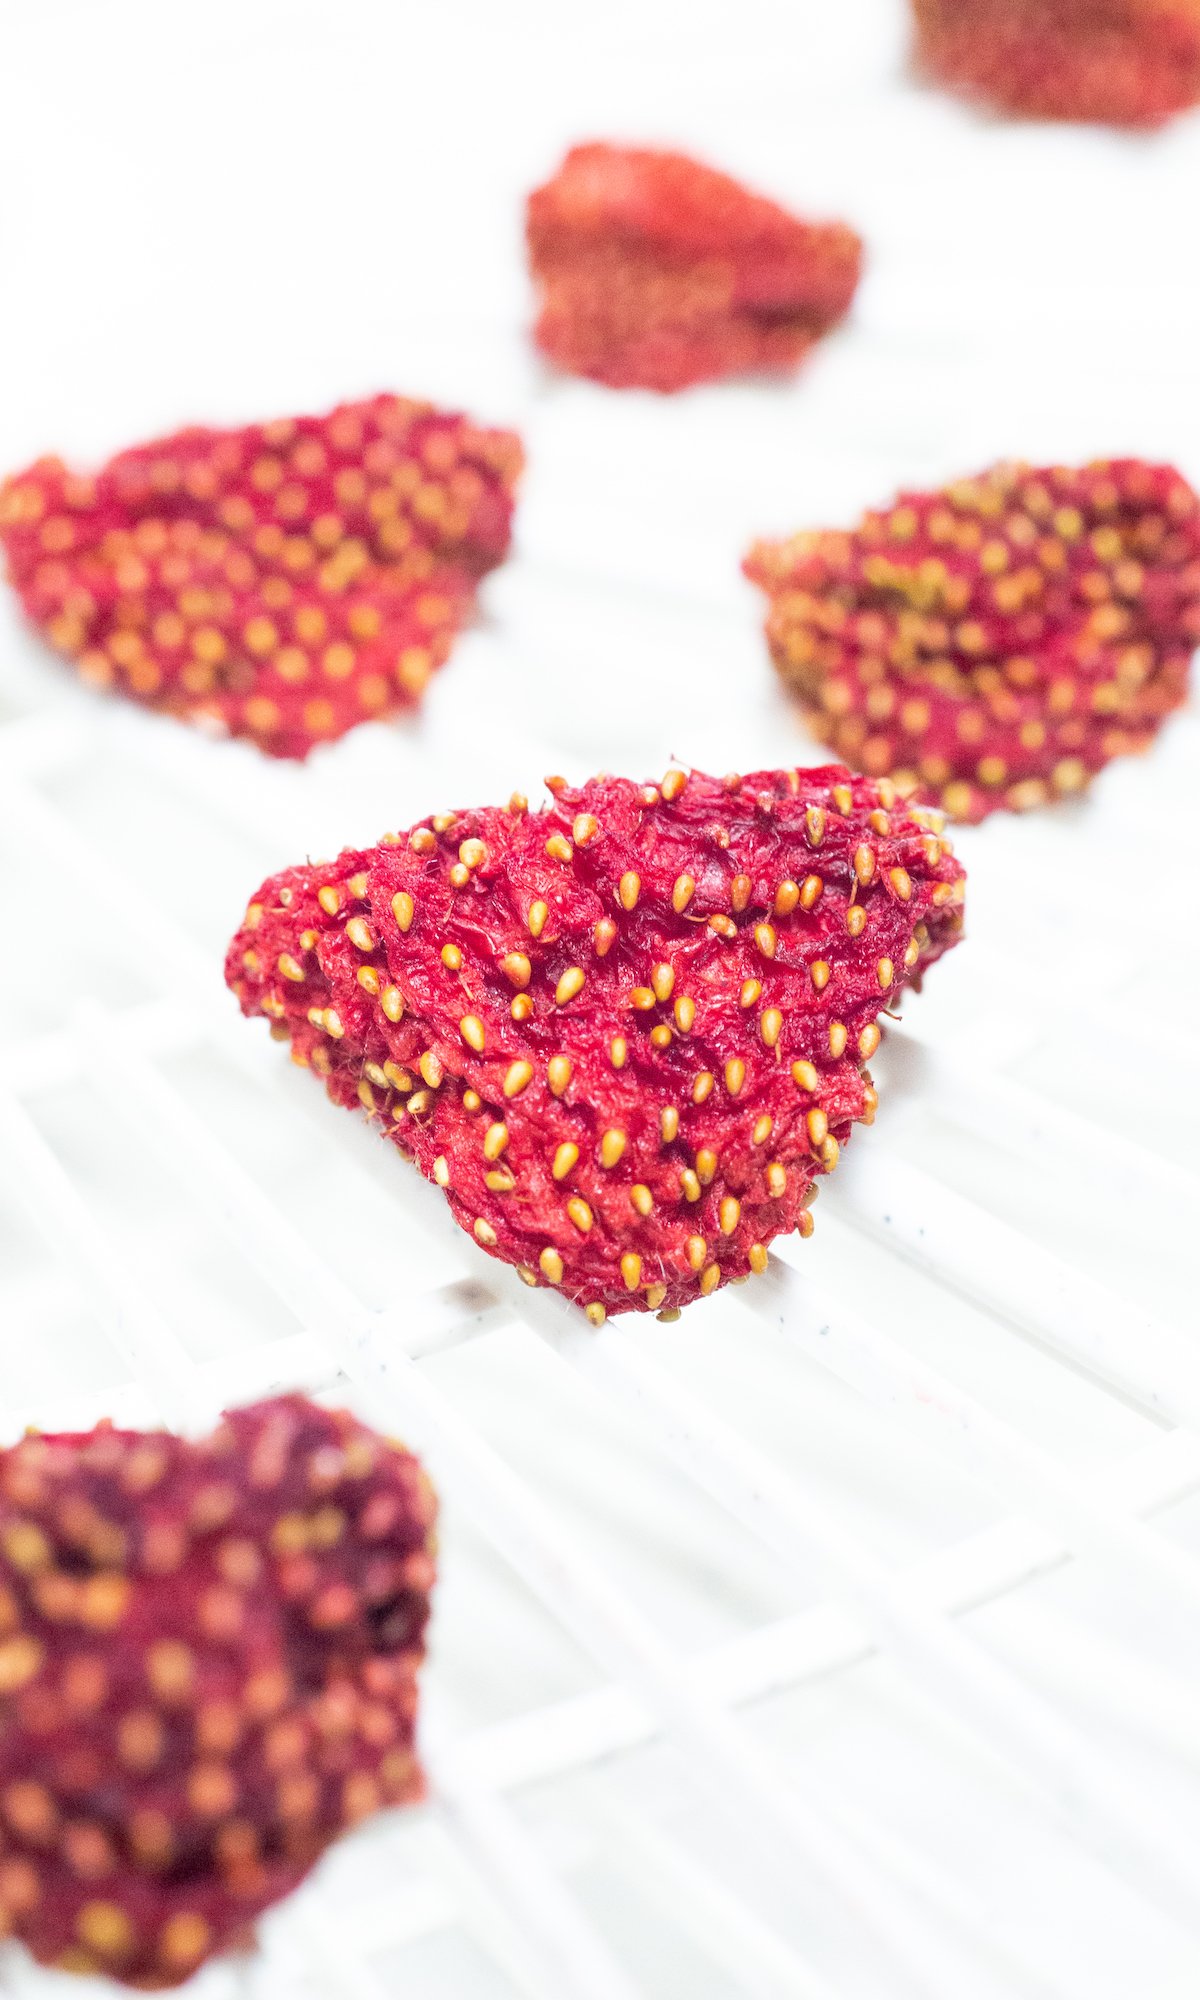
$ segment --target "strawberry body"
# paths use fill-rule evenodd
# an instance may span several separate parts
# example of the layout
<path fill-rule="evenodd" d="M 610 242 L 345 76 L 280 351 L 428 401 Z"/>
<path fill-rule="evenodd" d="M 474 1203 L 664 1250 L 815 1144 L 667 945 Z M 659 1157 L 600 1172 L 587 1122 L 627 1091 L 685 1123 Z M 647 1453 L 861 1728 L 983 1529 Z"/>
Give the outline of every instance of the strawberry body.
<path fill-rule="evenodd" d="M 329 1413 L 295 1396 L 235 1412 L 204 1442 L 101 1428 L 88 1436 L 30 1437 L 0 1455 L 0 1902 L 7 1928 L 43 1963 L 148 1988 L 179 1984 L 211 1955 L 246 1941 L 258 1913 L 296 1886 L 331 1840 L 373 1810 L 421 1795 L 413 1738 L 417 1680 L 433 1572 L 433 1495 L 415 1460 L 345 1415 Z"/>
<path fill-rule="evenodd" d="M 1200 0 L 914 0 L 918 56 L 930 73 L 952 87 L 1019 115 L 1143 127 L 1156 126 L 1200 100 Z"/>
<path fill-rule="evenodd" d="M 196 429 L 121 453 L 93 477 L 71 473 L 57 458 L 42 459 L 0 488 L 0 532 L 12 581 L 27 613 L 91 683 L 232 734 L 248 736 L 271 754 L 298 758 L 362 721 L 414 705 L 471 610 L 475 581 L 507 553 L 521 449 L 517 438 L 394 396 L 382 396 L 317 417 L 288 419 L 231 432 Z"/>
<path fill-rule="evenodd" d="M 777 669 L 817 735 L 853 762 L 924 796 L 958 819 L 977 820 L 996 808 L 1025 809 L 1081 790 L 1111 758 L 1144 749 L 1186 695 L 1189 662 L 1200 637 L 1200 501 L 1174 469 L 1124 459 L 1076 469 L 1002 465 L 938 491 L 902 493 L 891 508 L 868 514 L 854 531 L 817 531 L 754 547 L 744 568 L 771 598 L 766 632 Z"/>
<path fill-rule="evenodd" d="M 554 177 L 528 200 L 527 232 L 531 266 L 542 297 L 536 342 L 557 366 L 613 386 L 673 391 L 693 383 L 754 370 L 788 370 L 848 311 L 861 271 L 861 242 L 847 226 L 804 222 L 727 176 L 682 155 L 596 143 L 573 148 Z"/>
<path fill-rule="evenodd" d="M 488 1252 L 517 1266 L 527 1283 L 554 1285 L 598 1320 L 607 1312 L 674 1309 L 766 1263 L 766 1244 L 780 1232 L 811 1229 L 810 1202 L 856 1120 L 870 1120 L 875 1096 L 863 1067 L 879 1042 L 878 1013 L 960 934 L 963 873 L 936 829 L 898 804 L 894 790 L 831 768 L 720 779 L 674 770 L 657 786 L 602 776 L 575 790 L 553 779 L 551 806 L 532 813 L 525 803 L 442 815 L 373 848 L 276 875 L 256 893 L 227 957 L 226 977 L 246 1014 L 264 1014 L 339 1103 L 359 1107 L 444 1190 L 457 1219 Z"/>

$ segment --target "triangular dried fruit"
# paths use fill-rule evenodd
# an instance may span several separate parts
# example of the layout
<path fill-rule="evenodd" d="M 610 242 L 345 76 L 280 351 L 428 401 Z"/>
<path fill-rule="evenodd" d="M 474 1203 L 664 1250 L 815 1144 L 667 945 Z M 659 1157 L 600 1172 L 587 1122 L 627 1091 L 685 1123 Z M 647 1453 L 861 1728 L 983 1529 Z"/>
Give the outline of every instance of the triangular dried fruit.
<path fill-rule="evenodd" d="M 214 1954 L 247 1943 L 257 1916 L 298 1884 L 329 1844 L 372 1811 L 420 1797 L 423 1783 L 414 1748 L 417 1680 L 434 1571 L 434 1495 L 416 1460 L 351 1418 L 290 1395 L 229 1414 L 205 1441 L 102 1427 L 84 1436 L 31 1436 L 0 1454 L 0 1922 L 46 1966 L 110 1976 L 140 1989 L 178 1985 Z"/>
<path fill-rule="evenodd" d="M 930 74 L 955 89 L 1018 115 L 1153 127 L 1200 100 L 1200 0 L 914 0 L 918 58 Z"/>
<path fill-rule="evenodd" d="M 528 199 L 527 236 L 532 270 L 542 298 L 534 338 L 556 366 L 615 387 L 644 387 L 664 392 L 746 371 L 790 370 L 849 309 L 860 275 L 862 242 L 847 225 L 804 222 L 720 172 L 677 153 L 593 143 L 571 149 L 555 176 Z"/>
<path fill-rule="evenodd" d="M 233 431 L 195 429 L 121 453 L 95 475 L 74 474 L 55 457 L 41 460 L 0 487 L 0 532 L 11 580 L 28 614 L 90 683 L 255 742 L 271 754 L 297 758 L 362 722 L 415 704 L 470 612 L 476 580 L 506 554 L 522 451 L 517 436 L 386 394 L 318 417 L 286 419 Z"/>
<path fill-rule="evenodd" d="M 1176 470 L 1123 459 L 1074 469 L 1003 464 L 934 492 L 903 492 L 890 508 L 867 514 L 854 531 L 813 531 L 753 548 L 744 569 L 771 597 L 766 632 L 777 669 L 818 737 L 849 761 L 933 802 L 957 819 L 978 820 L 996 808 L 1025 809 L 1079 791 L 1112 758 L 1146 748 L 1165 718 L 1185 700 L 1189 660 L 1200 639 L 1200 500 Z"/>
<path fill-rule="evenodd" d="M 601 776 L 576 789 L 551 779 L 552 803 L 445 813 L 365 850 L 278 873 L 257 892 L 228 954 L 225 974 L 246 1015 L 263 1014 L 339 1103 L 361 1107 L 446 1195 L 456 1218 L 488 1252 L 516 1266 L 527 1283 L 556 1286 L 598 1322 L 609 1312 L 675 1309 L 765 1264 L 767 1243 L 782 1231 L 811 1232 L 810 1202 L 856 1119 L 869 1123 L 876 1101 L 865 1066 L 881 1039 L 876 1017 L 960 935 L 964 875 L 933 818 L 904 808 L 890 785 L 852 777 L 841 767 L 714 778 L 673 768 L 658 786 Z"/>

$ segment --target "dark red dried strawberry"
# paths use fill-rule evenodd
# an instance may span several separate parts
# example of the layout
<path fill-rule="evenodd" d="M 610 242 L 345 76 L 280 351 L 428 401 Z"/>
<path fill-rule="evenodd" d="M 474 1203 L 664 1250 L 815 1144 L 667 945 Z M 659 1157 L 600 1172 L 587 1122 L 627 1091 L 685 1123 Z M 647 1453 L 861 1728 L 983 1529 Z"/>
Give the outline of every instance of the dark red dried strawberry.
<path fill-rule="evenodd" d="M 315 418 L 288 419 L 229 433 L 197 429 L 122 453 L 93 478 L 73 474 L 57 459 L 44 459 L 0 487 L 0 531 L 13 583 L 28 614 L 92 684 L 253 740 L 273 755 L 300 757 L 359 723 L 415 704 L 471 608 L 475 581 L 507 553 L 521 449 L 518 438 L 395 396 L 382 396 Z"/>
<path fill-rule="evenodd" d="M 1200 500 L 1173 468 L 1113 460 L 1078 470 L 1002 465 L 933 493 L 904 493 L 890 509 L 866 515 L 855 532 L 817 531 L 754 547 L 744 568 L 772 599 L 766 631 L 777 668 L 818 736 L 850 761 L 940 805 L 956 819 L 977 820 L 996 808 L 1024 809 L 1081 790 L 1111 758 L 1146 748 L 1164 720 L 1185 699 L 1189 659 L 1200 640 Z"/>
<path fill-rule="evenodd" d="M 225 973 L 246 1014 L 263 1014 L 341 1104 L 359 1104 L 446 1194 L 458 1222 L 532 1284 L 549 1282 L 601 1321 L 607 1311 L 673 1309 L 765 1264 L 767 1242 L 782 1231 L 810 1232 L 809 1204 L 855 1120 L 870 1121 L 875 1098 L 863 1066 L 879 1044 L 878 1013 L 960 934 L 963 874 L 933 822 L 898 805 L 894 789 L 829 768 L 716 779 L 672 769 L 659 787 L 600 777 L 575 791 L 552 779 L 553 804 L 532 814 L 526 803 L 441 815 L 372 849 L 277 874 L 257 894 L 229 951 Z"/>
<path fill-rule="evenodd" d="M 532 270 L 543 299 L 534 337 L 556 365 L 615 387 L 639 386 L 662 391 L 752 370 L 789 370 L 848 311 L 861 271 L 861 241 L 846 225 L 806 223 L 722 173 L 679 154 L 596 143 L 573 148 L 553 178 L 528 199 L 527 233 Z"/>
<path fill-rule="evenodd" d="M 179 1985 L 208 1957 L 246 1941 L 256 1916 L 295 1887 L 332 1840 L 372 1811 L 421 1796 L 421 1775 L 413 1750 L 416 1686 L 433 1575 L 434 1496 L 416 1460 L 344 1414 L 327 1412 L 294 1395 L 235 1412 L 204 1442 L 102 1427 L 87 1436 L 30 1437 L 0 1455 L 0 1925 L 48 1966 L 104 1974 L 141 1989 Z"/>
<path fill-rule="evenodd" d="M 953 87 L 1016 114 L 1137 126 L 1155 126 L 1200 100 L 1200 0 L 914 0 L 918 57 L 931 74 Z"/>

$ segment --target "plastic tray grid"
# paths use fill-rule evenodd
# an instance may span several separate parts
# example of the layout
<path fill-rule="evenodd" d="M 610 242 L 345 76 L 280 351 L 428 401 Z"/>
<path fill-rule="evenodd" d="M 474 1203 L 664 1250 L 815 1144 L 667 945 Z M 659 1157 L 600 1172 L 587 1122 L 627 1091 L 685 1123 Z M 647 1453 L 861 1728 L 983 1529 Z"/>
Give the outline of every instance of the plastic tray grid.
<path fill-rule="evenodd" d="M 267 1926 L 268 1952 L 251 1983 L 318 1950 L 322 1991 L 390 1992 L 380 1952 L 458 1923 L 518 1991 L 589 1996 L 668 1991 L 612 1947 L 571 1888 L 572 1875 L 614 1849 L 709 1961 L 711 1992 L 857 1992 L 832 1966 L 935 1994 L 1060 1992 L 1005 1909 L 968 1895 L 941 1853 L 887 1827 L 853 1787 L 814 1798 L 754 1716 L 783 1690 L 815 1687 L 880 1655 L 908 1696 L 972 1739 L 995 1787 L 1014 1789 L 1054 1851 L 1080 1850 L 1136 1900 L 1136 1926 L 1193 1965 L 1199 1873 L 1177 1810 L 1104 1742 L 1113 1724 L 1174 1761 L 1200 1754 L 1200 1731 L 1183 1673 L 1128 1631 L 1113 1643 L 1029 1587 L 1074 1556 L 1132 1605 L 1157 1594 L 1186 1628 L 1200 1601 L 1200 1562 L 1157 1513 L 1200 1481 L 1200 1366 L 1181 1329 L 1060 1247 L 1043 1246 L 923 1163 L 919 1134 L 931 1111 L 1008 1164 L 1035 1148 L 1052 1179 L 1117 1208 L 1123 1179 L 1185 1216 L 1195 1184 L 1139 1142 L 1119 1161 L 1113 1133 L 1007 1074 L 1016 1054 L 1064 1032 L 1054 988 L 1005 1002 L 1004 1065 L 984 1065 L 979 1045 L 994 998 L 984 948 L 964 947 L 958 1032 L 925 1035 L 926 995 L 886 1045 L 882 1114 L 823 1192 L 822 1209 L 846 1249 L 881 1242 L 885 1263 L 916 1266 L 918 1290 L 982 1309 L 997 1350 L 1023 1337 L 1071 1389 L 1140 1413 L 1137 1450 L 1082 1464 L 940 1366 L 893 1325 L 846 1302 L 834 1255 L 811 1277 L 812 1246 L 785 1246 L 764 1279 L 720 1296 L 718 1377 L 694 1385 L 687 1362 L 692 1314 L 676 1329 L 616 1322 L 599 1332 L 476 1253 L 416 1176 L 376 1149 L 236 1013 L 214 974 L 213 940 L 129 871 L 81 803 L 97 765 L 195 806 L 236 849 L 277 839 L 273 793 L 297 790 L 297 775 L 220 792 L 206 745 L 158 722 L 92 707 L 15 716 L 0 729 L 0 818 L 7 850 L 63 885 L 53 1015 L 38 1031 L 6 1036 L 0 1078 L 0 1159 L 9 1197 L 32 1234 L 21 1250 L 73 1289 L 70 1307 L 108 1336 L 112 1369 L 87 1388 L 8 1398 L 7 1424 L 90 1420 L 105 1412 L 197 1428 L 229 1401 L 287 1383 L 345 1393 L 424 1451 L 445 1497 L 447 1573 L 453 1574 L 458 1522 L 466 1523 L 593 1663 L 601 1684 L 472 1727 L 442 1695 L 438 1628 L 428 1673 L 433 1800 L 426 1839 L 384 1828 L 350 1844 L 420 1848 L 416 1878 L 345 1915 L 323 1877 Z M 809 1603 L 696 1654 L 564 1522 L 534 1476 L 475 1420 L 442 1372 L 517 1337 L 613 1411 L 653 1456 L 815 1590 Z M 938 1478 L 982 1489 L 999 1508 L 977 1532 L 896 1565 L 829 1480 L 724 1409 L 719 1380 L 764 1335 L 853 1392 L 836 1403 L 843 1479 L 872 1478 L 870 1412 Z M 89 1199 L 92 1168 L 73 1158 L 70 1131 L 95 1119 L 141 1154 L 210 1256 L 253 1274 L 281 1308 L 272 1337 L 198 1357 L 158 1281 Z M 411 1230 L 390 1297 L 358 1279 L 345 1235 L 305 1227 L 246 1140 L 188 1070 L 199 1059 L 220 1065 L 250 1121 L 268 1120 L 276 1099 L 303 1122 L 308 1166 L 321 1182 L 368 1186 Z M 755 1858 L 750 1893 L 731 1886 L 713 1842 L 648 1812 L 623 1762 L 660 1739 L 719 1804 L 722 1837 Z M 1028 1598 L 1019 1664 L 964 1615 L 1011 1592 Z M 570 1778 L 569 1837 L 560 1851 L 522 1801 Z M 798 1870 L 826 1902 L 826 1933 L 815 1950 L 788 1892 Z M 86 969 L 113 942 L 139 994 L 104 993 Z M 419 787 L 420 739 L 396 738 L 398 788 Z M 1058 944 L 1061 990 L 1070 992 L 1075 927 Z M 423 1242 L 440 1281 L 424 1287 L 410 1253 Z M 596 1487 L 621 1474 L 613 1441 Z M 1122 879 L 1105 869 L 1100 896 L 1121 896 Z M 1047 910 L 1037 948 L 1051 951 L 1055 916 Z"/>

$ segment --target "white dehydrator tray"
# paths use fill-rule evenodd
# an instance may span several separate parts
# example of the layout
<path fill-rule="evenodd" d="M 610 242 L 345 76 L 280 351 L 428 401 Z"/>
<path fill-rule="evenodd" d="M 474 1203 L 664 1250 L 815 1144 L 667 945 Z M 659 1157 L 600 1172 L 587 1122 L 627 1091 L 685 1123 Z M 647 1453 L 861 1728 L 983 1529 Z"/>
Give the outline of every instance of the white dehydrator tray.
<path fill-rule="evenodd" d="M 250 891 L 274 867 L 562 772 L 821 761 L 778 695 L 739 558 L 753 535 L 849 518 L 865 504 L 1006 455 L 1069 461 L 1128 450 L 1200 476 L 1200 304 L 1190 248 L 1200 184 L 1200 117 L 1150 139 L 986 121 L 906 79 L 902 0 L 743 0 L 743 5 L 412 4 L 46 0 L 3 24 L 0 443 L 5 467 L 52 448 L 85 460 L 187 420 L 242 421 L 395 386 L 518 427 L 530 453 L 515 552 L 414 722 L 366 729 L 296 770 L 85 693 L 4 608 L 0 678 L 0 1389 L 4 1436 L 113 1418 L 203 1429 L 227 1403 L 293 1385 L 345 1402 L 423 1451 L 443 1497 L 441 1575 L 423 1693 L 430 1805 L 363 1828 L 263 1925 L 260 1957 L 201 1975 L 195 2000 L 917 2000 L 1191 2000 L 1200 1988 L 1200 1369 L 1197 1291 L 1200 920 L 1193 851 L 1200 734 L 1194 709 L 1071 808 L 966 832 L 969 939 L 931 978 L 875 1064 L 882 1110 L 823 1188 L 812 1242 L 779 1243 L 769 1274 L 684 1313 L 591 1328 L 476 1250 L 417 1175 L 298 1072 L 222 988 L 222 951 Z M 519 201 L 573 138 L 609 134 L 683 143 L 812 213 L 845 213 L 866 235 L 870 269 L 851 323 L 787 386 L 726 386 L 665 402 L 546 379 L 526 345 Z M 0 1988 L 17 1996 L 83 1991 L 8 1952 Z"/>

